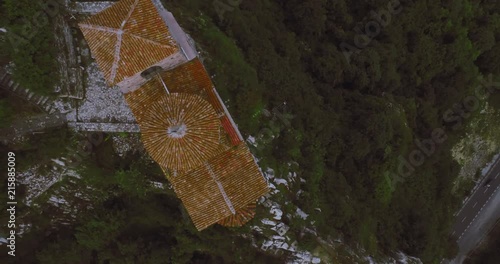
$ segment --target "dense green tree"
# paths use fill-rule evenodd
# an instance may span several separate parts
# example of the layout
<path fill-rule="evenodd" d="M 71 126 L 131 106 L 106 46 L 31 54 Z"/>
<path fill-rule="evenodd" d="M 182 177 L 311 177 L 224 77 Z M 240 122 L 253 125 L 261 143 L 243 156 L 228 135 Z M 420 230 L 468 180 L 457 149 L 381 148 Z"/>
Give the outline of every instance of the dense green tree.
<path fill-rule="evenodd" d="M 476 63 L 477 66 L 482 72 L 487 73 L 491 73 L 496 75 L 500 75 L 500 64 L 499 66 L 498 62 L 500 59 L 500 43 L 497 43 L 489 50 L 483 53 L 477 58 Z"/>
<path fill-rule="evenodd" d="M 25 87 L 47 95 L 52 92 L 57 78 L 54 77 L 57 69 L 56 64 L 55 36 L 51 22 L 56 18 L 52 17 L 55 11 L 62 12 L 62 5 L 50 6 L 43 1 L 39 0 L 34 1 L 22 0 L 4 0 L 2 4 L 2 9 L 5 8 L 7 23 L 6 27 L 7 31 L 5 40 L 8 45 L 8 55 L 12 60 L 15 65 L 13 75 L 15 80 Z M 54 1 L 51 3 L 58 3 Z"/>
<path fill-rule="evenodd" d="M 13 112 L 12 111 L 11 107 L 8 103 L 6 99 L 0 99 L 0 128 L 5 127 L 6 127 L 10 124 L 10 120 L 12 117 Z"/>

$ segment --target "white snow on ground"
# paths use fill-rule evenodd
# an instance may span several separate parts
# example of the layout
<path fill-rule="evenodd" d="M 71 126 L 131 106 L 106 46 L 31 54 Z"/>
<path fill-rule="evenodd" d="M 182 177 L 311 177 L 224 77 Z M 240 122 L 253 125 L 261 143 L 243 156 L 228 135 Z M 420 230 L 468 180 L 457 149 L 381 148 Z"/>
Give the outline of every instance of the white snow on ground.
<path fill-rule="evenodd" d="M 125 154 L 133 149 L 128 139 L 123 137 L 117 136 L 112 136 L 112 141 L 113 147 L 116 153 L 121 157 L 125 155 Z"/>
<path fill-rule="evenodd" d="M 67 204 L 67 202 L 64 198 L 60 198 L 53 196 L 51 198 L 50 196 L 49 202 L 57 206 L 57 205 L 62 204 Z"/>
<path fill-rule="evenodd" d="M 250 135 L 247 139 L 247 142 L 251 145 L 255 147 L 257 147 L 257 143 L 255 137 L 251 136 Z"/>
<path fill-rule="evenodd" d="M 126 123 L 135 123 L 135 119 L 130 109 L 126 103 L 123 95 L 119 89 L 115 87 L 108 87 L 102 74 L 98 68 L 96 63 L 92 62 L 86 70 L 87 76 L 87 87 L 85 100 L 79 109 L 77 119 L 81 122 L 94 122 L 111 123 L 115 122 Z"/>
<path fill-rule="evenodd" d="M 98 13 L 114 4 L 116 2 L 107 1 L 103 1 L 101 2 L 74 2 L 73 4 L 73 8 L 70 8 L 70 11 L 74 13 L 83 13 L 94 14 Z"/>
<path fill-rule="evenodd" d="M 68 127 L 76 131 L 88 132 L 95 131 L 103 132 L 108 133 L 119 133 L 123 132 L 128 133 L 140 133 L 140 128 L 138 124 L 130 123 L 97 123 L 75 122 L 67 122 Z"/>
<path fill-rule="evenodd" d="M 279 178 L 275 178 L 274 180 L 277 185 L 282 184 L 286 186 L 288 189 L 288 183 L 285 179 Z"/>
<path fill-rule="evenodd" d="M 163 183 L 154 181 L 151 181 L 151 185 L 155 188 L 160 189 L 165 189 L 165 187 Z"/>
<path fill-rule="evenodd" d="M 274 235 L 273 234 L 272 239 L 276 240 L 280 240 L 283 241 L 286 239 L 282 236 Z"/>
<path fill-rule="evenodd" d="M 66 164 L 62 161 L 58 159 L 52 159 L 52 161 L 53 161 L 57 164 L 64 167 L 65 165 Z"/>
<path fill-rule="evenodd" d="M 32 225 L 33 224 L 18 224 L 19 228 L 17 232 L 16 233 L 17 235 L 21 235 L 26 232 L 29 231 Z"/>
<path fill-rule="evenodd" d="M 423 264 L 421 260 L 417 258 L 409 256 L 401 252 L 398 252 L 397 255 L 399 259 L 397 261 L 402 264 Z"/>
<path fill-rule="evenodd" d="M 261 228 L 258 226 L 252 226 L 251 229 L 256 231 L 261 234 L 262 234 L 263 231 L 262 228 Z"/>
<path fill-rule="evenodd" d="M 61 176 L 60 172 L 56 172 L 52 170 L 44 176 L 37 174 L 38 166 L 36 166 L 31 168 L 24 172 L 20 172 L 17 177 L 20 183 L 26 185 L 27 189 L 26 193 L 25 202 L 29 207 L 34 199 L 43 193 L 47 190 L 53 185 L 60 180 Z"/>
<path fill-rule="evenodd" d="M 66 120 L 69 122 L 76 122 L 77 120 L 77 114 L 76 110 L 73 110 L 69 112 L 66 115 Z"/>
<path fill-rule="evenodd" d="M 281 209 L 279 207 L 273 206 L 270 211 L 274 216 L 273 218 L 276 220 L 281 220 L 283 213 Z"/>
<path fill-rule="evenodd" d="M 276 186 L 274 184 L 270 183 L 268 183 L 268 187 L 269 187 L 271 191 L 270 192 L 271 194 L 275 194 L 279 192 L 276 188 Z"/>
<path fill-rule="evenodd" d="M 499 158 L 500 154 L 498 154 L 494 156 L 491 162 L 490 162 L 483 168 L 481 174 L 482 172 L 482 176 L 484 176 L 491 168 L 495 163 L 495 161 Z"/>
<path fill-rule="evenodd" d="M 270 168 L 267 168 L 265 172 L 264 171 L 264 176 L 265 176 L 267 180 L 273 179 L 274 177 L 274 170 Z"/>
<path fill-rule="evenodd" d="M 308 215 L 299 208 L 297 208 L 296 213 L 296 215 L 300 217 L 305 220 L 307 219 Z"/>
<path fill-rule="evenodd" d="M 80 179 L 81 177 L 76 171 L 72 170 L 66 170 L 65 173 L 64 177 L 65 176 L 67 176 L 76 178 Z"/>
<path fill-rule="evenodd" d="M 293 172 L 289 172 L 289 174 L 287 176 L 288 180 L 293 182 L 294 181 L 297 179 L 297 173 Z"/>
<path fill-rule="evenodd" d="M 68 176 L 77 178 L 81 178 L 76 172 L 65 167 L 58 167 L 58 165 L 65 163 L 60 160 L 64 160 L 64 158 L 59 159 L 54 159 L 54 167 L 48 172 L 41 176 L 37 171 L 39 170 L 39 166 L 37 165 L 23 172 L 19 172 L 18 176 L 17 176 L 19 183 L 24 184 L 27 188 L 25 200 L 26 205 L 30 206 L 35 198 L 36 198 L 42 194 L 46 191 L 53 185 L 64 178 L 62 177 Z M 50 200 L 53 202 L 56 200 Z"/>
<path fill-rule="evenodd" d="M 266 225 L 275 226 L 276 224 L 277 223 L 273 221 L 265 218 L 266 219 L 262 219 L 261 222 Z"/>
<path fill-rule="evenodd" d="M 297 258 L 286 263 L 291 264 L 296 264 L 309 263 L 313 263 L 313 258 L 315 262 L 314 263 L 320 263 L 319 259 L 312 256 L 312 254 L 306 251 L 298 251 L 300 252 L 296 252 L 294 256 Z"/>
<path fill-rule="evenodd" d="M 261 219 L 262 226 L 253 226 L 252 229 L 262 234 L 269 230 L 274 231 L 279 235 L 268 236 L 261 246 L 261 250 L 273 252 L 276 254 L 289 254 L 291 259 L 288 263 L 298 263 L 302 264 L 319 263 L 321 262 L 320 258 L 313 256 L 312 253 L 305 251 L 297 251 L 298 242 L 290 240 L 290 239 L 286 234 L 289 230 L 291 228 L 282 222 L 282 217 L 284 213 L 281 208 L 281 205 L 271 199 L 273 195 L 279 193 L 275 185 L 283 184 L 287 187 L 297 179 L 297 174 L 293 172 L 289 173 L 285 179 L 275 177 L 275 171 L 271 168 L 266 168 L 263 173 L 265 177 L 268 181 L 268 185 L 270 189 L 269 193 L 259 198 L 259 202 L 270 211 L 268 212 L 273 215 L 273 221 L 266 218 Z M 288 218 L 299 217 L 303 219 L 307 219 L 308 215 L 299 208 L 297 208 L 293 217 L 290 213 L 286 213 Z M 313 229 L 307 228 L 304 230 L 314 235 L 317 235 Z M 251 143 L 253 139 L 247 140 Z M 285 205 L 290 203 L 285 202 Z"/>
<path fill-rule="evenodd" d="M 69 113 L 73 110 L 71 104 L 67 101 L 63 101 L 63 99 L 59 98 L 55 100 L 54 99 L 52 106 L 52 108 L 57 110 L 58 112 L 63 113 Z"/>
<path fill-rule="evenodd" d="M 374 262 L 372 258 L 373 257 L 368 256 L 363 258 L 367 261 L 368 261 L 369 264 L 376 264 L 375 260 Z"/>

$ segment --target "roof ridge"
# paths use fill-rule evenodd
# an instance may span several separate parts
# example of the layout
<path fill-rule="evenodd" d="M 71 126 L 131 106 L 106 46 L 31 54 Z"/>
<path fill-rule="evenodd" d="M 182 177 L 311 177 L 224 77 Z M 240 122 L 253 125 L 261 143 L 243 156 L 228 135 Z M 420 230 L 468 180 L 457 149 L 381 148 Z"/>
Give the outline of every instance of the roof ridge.
<path fill-rule="evenodd" d="M 79 26 L 82 28 L 90 29 L 94 30 L 107 32 L 109 33 L 118 34 L 118 29 L 98 25 L 83 23 L 79 23 Z"/>
<path fill-rule="evenodd" d="M 113 64 L 112 65 L 110 78 L 111 82 L 114 82 L 117 72 L 119 65 L 122 40 L 122 36 L 124 32 L 123 29 L 127 22 L 130 18 L 137 6 L 140 0 L 135 0 L 134 4 L 131 7 L 127 15 L 121 24 L 120 29 L 118 29 L 116 33 L 117 35 L 117 41 L 115 47 L 115 51 Z"/>
<path fill-rule="evenodd" d="M 125 26 L 135 10 L 140 0 L 135 0 L 134 4 L 132 5 L 130 10 L 126 17 L 125 18 L 122 22 L 120 29 L 121 30 L 123 30 L 124 26 Z"/>
<path fill-rule="evenodd" d="M 127 31 L 124 31 L 124 33 L 131 36 L 132 37 L 138 38 L 150 44 L 156 45 L 168 48 L 169 47 L 171 46 L 163 44 L 161 42 L 149 39 L 142 36 L 138 35 L 134 33 L 131 33 Z"/>
<path fill-rule="evenodd" d="M 212 169 L 211 165 L 207 162 L 209 161 L 205 161 L 204 166 L 205 164 L 205 168 L 208 172 L 214 182 L 216 183 L 219 190 L 226 204 L 230 210 L 233 215 L 236 213 L 236 212 L 231 201 L 226 192 L 220 181 L 215 173 Z"/>

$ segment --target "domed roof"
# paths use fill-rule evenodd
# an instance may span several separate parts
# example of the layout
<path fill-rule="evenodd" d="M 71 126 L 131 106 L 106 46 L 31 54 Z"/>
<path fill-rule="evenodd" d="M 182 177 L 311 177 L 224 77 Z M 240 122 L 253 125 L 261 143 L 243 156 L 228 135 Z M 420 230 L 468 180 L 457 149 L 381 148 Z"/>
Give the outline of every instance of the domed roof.
<path fill-rule="evenodd" d="M 141 129 L 143 137 L 143 142 L 151 157 L 161 165 L 175 171 L 188 171 L 201 165 L 219 152 L 220 122 L 213 107 L 205 100 L 199 96 L 185 93 L 174 93 L 162 96 L 145 109 L 141 122 Z"/>

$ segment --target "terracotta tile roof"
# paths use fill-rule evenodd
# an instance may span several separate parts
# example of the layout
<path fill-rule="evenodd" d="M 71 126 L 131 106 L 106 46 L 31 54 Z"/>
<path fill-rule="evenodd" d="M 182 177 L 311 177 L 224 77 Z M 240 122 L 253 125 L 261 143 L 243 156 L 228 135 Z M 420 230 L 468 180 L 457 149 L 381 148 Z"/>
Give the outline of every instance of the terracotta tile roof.
<path fill-rule="evenodd" d="M 125 79 L 143 71 L 180 50 L 171 36 L 168 28 L 163 20 L 160 16 L 156 7 L 150 0 L 122 0 L 85 21 L 78 23 L 95 59 L 110 86 L 117 84 Z"/>
<path fill-rule="evenodd" d="M 128 104 L 139 123 L 145 118 L 144 116 L 150 105 L 154 103 L 157 99 L 168 94 L 158 80 L 152 79 L 141 87 L 133 92 L 124 95 Z M 230 137 L 229 136 L 221 123 L 220 128 L 220 144 L 219 148 L 223 151 L 227 150 L 232 146 Z M 205 90 L 201 88 L 204 86 L 194 85 L 189 90 L 191 94 L 195 94 L 205 99 L 209 99 Z M 213 101 L 213 100 L 208 102 L 216 109 L 223 109 L 219 104 L 213 105 L 219 101 Z M 184 92 L 186 91 L 178 88 L 177 92 Z M 216 111 L 218 116 L 220 116 L 220 111 Z M 169 87 L 175 87 L 175 85 L 170 85 Z M 169 80 L 165 80 L 171 84 Z M 195 90 L 193 87 L 198 87 Z M 192 64 L 190 62 L 186 64 Z M 185 63 L 182 67 L 186 65 Z"/>
<path fill-rule="evenodd" d="M 159 97 L 144 110 L 144 116 L 137 120 L 141 129 L 143 144 L 153 159 L 163 166 L 176 171 L 188 171 L 196 168 L 200 166 L 207 160 L 211 158 L 220 152 L 219 144 L 220 134 L 220 122 L 214 110 L 207 101 L 196 95 L 184 93 L 173 93 Z"/>
<path fill-rule="evenodd" d="M 225 115 L 223 106 L 221 104 L 216 95 L 214 89 L 207 91 L 207 99 L 215 109 L 218 114 L 220 115 L 224 114 Z"/>
<path fill-rule="evenodd" d="M 252 203 L 251 203 L 237 211 L 236 214 L 232 215 L 221 220 L 217 222 L 219 224 L 224 226 L 233 227 L 237 227 L 242 226 L 252 219 L 255 215 L 256 206 L 256 202 Z"/>
<path fill-rule="evenodd" d="M 232 125 L 228 117 L 227 116 L 223 116 L 222 118 L 221 116 L 221 121 L 222 125 L 229 136 L 230 136 L 231 142 L 234 145 L 238 145 L 241 141 L 235 129 Z"/>
<path fill-rule="evenodd" d="M 165 71 L 159 74 L 171 93 L 188 93 L 200 95 L 210 103 L 220 117 L 225 115 L 224 109 L 221 103 L 215 94 L 214 87 L 202 63 L 196 58 L 171 70 Z M 140 88 L 130 93 L 125 94 L 127 101 L 134 112 L 135 116 L 140 115 L 140 109 L 145 109 L 151 102 L 153 100 L 162 94 L 166 94 L 165 90 L 159 81 L 155 78 L 146 83 Z M 133 110 L 137 108 L 137 112 Z"/>
<path fill-rule="evenodd" d="M 205 99 L 219 117 L 218 127 L 220 131 L 219 135 L 217 155 L 193 169 L 181 170 L 166 166 L 164 162 L 159 162 L 177 194 L 182 201 L 197 228 L 201 230 L 217 222 L 227 226 L 235 226 L 242 225 L 253 217 L 254 211 L 252 206 L 259 197 L 268 192 L 267 184 L 245 143 L 240 140 L 235 128 L 225 113 L 224 108 L 216 95 L 211 81 L 199 59 L 195 59 L 176 68 L 162 73 L 160 76 L 171 94 L 178 94 L 189 95 Z M 145 123 L 149 122 L 151 113 L 163 113 L 162 108 L 169 109 L 168 102 L 163 101 L 157 105 L 158 98 L 169 97 L 161 81 L 157 78 L 153 78 L 141 87 L 133 92 L 124 95 L 142 129 Z M 147 148 L 152 157 L 162 143 L 156 148 Z M 146 146 L 147 138 L 143 131 L 143 140 Z"/>
<path fill-rule="evenodd" d="M 201 230 L 217 222 L 227 226 L 243 225 L 255 215 L 255 201 L 261 196 L 268 192 L 267 184 L 247 146 L 242 141 L 239 132 L 217 94 L 210 78 L 202 63 L 196 58 L 173 69 L 163 72 L 132 92 L 124 95 L 141 128 L 143 143 L 153 159 L 159 163 L 191 217 L 197 229 Z M 122 0 L 102 12 L 79 24 L 93 54 L 109 85 L 114 85 L 145 70 L 180 50 L 151 0 Z"/>
<path fill-rule="evenodd" d="M 213 85 L 210 78 L 203 65 L 198 58 L 197 58 L 175 68 L 161 73 L 161 77 L 164 81 L 168 88 L 172 92 L 197 93 L 204 91 L 208 91 L 213 89 Z"/>
<path fill-rule="evenodd" d="M 255 202 L 261 196 L 268 192 L 267 184 L 260 172 L 253 158 L 245 144 L 241 144 L 211 159 L 204 165 L 186 174 L 171 176 L 170 180 L 178 196 L 182 201 L 192 220 L 198 230 L 201 230 L 219 221 L 228 217 L 237 215 L 240 210 Z M 245 215 L 249 217 L 250 213 Z"/>
<path fill-rule="evenodd" d="M 168 95 L 165 90 L 156 80 L 152 80 L 133 92 L 124 94 L 124 96 L 135 117 L 138 122 L 144 118 L 145 112 L 150 105 L 159 98 L 163 96 Z"/>

